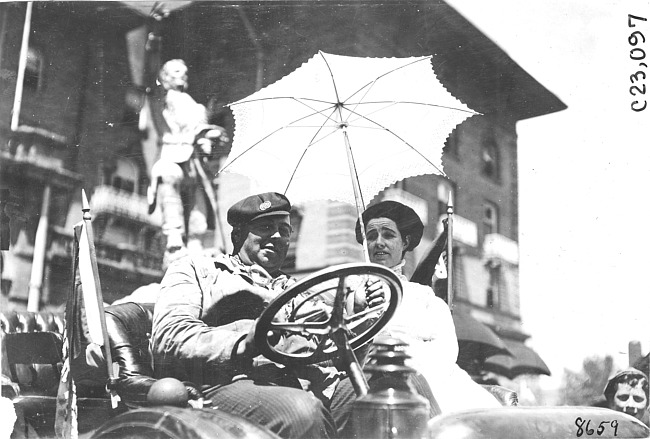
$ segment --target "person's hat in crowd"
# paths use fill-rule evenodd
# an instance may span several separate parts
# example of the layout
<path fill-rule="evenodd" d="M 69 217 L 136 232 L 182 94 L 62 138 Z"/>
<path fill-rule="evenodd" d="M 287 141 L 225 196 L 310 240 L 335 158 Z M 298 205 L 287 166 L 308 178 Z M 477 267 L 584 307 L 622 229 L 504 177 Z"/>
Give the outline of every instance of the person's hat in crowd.
<path fill-rule="evenodd" d="M 286 216 L 290 215 L 291 205 L 289 201 L 284 195 L 273 192 L 268 192 L 250 196 L 243 199 L 231 206 L 227 213 L 227 222 L 234 227 L 238 227 L 247 224 L 256 219 L 271 216 Z"/>
<path fill-rule="evenodd" d="M 412 250 L 419 244 L 423 234 L 424 225 L 415 211 L 411 208 L 401 203 L 393 201 L 383 201 L 369 207 L 363 212 L 362 217 L 365 227 L 372 218 L 387 218 L 393 220 L 396 224 L 401 234 L 411 236 L 409 246 L 405 249 L 408 251 Z M 357 218 L 355 230 L 357 243 L 363 243 L 363 238 L 359 221 Z"/>

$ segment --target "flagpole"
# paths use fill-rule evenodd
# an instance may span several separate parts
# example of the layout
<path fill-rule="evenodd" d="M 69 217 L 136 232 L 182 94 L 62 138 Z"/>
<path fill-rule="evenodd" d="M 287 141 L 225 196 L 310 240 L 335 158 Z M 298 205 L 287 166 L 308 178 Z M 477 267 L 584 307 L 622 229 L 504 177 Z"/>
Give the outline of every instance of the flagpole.
<path fill-rule="evenodd" d="M 116 378 L 116 374 L 113 365 L 111 350 L 103 306 L 103 298 L 98 270 L 96 253 L 94 241 L 94 237 L 91 220 L 90 208 L 85 191 L 82 188 L 82 207 L 84 228 L 87 235 L 90 256 L 90 260 L 95 286 L 95 292 L 99 308 L 99 318 L 103 340 L 104 354 L 106 361 L 109 382 L 111 382 Z M 113 408 L 116 408 L 119 398 L 114 390 L 110 390 Z"/>
<path fill-rule="evenodd" d="M 453 219 L 454 209 L 452 193 L 450 190 L 449 194 L 447 206 L 447 272 L 447 296 L 449 309 L 453 314 L 453 241 Z"/>
<path fill-rule="evenodd" d="M 20 123 L 20 114 L 23 98 L 23 90 L 29 45 L 29 40 L 31 32 L 33 1 L 29 1 L 26 5 L 26 8 L 21 45 L 19 57 L 19 63 L 16 81 L 16 90 L 14 96 L 14 101 L 11 120 L 11 131 L 17 131 Z"/>

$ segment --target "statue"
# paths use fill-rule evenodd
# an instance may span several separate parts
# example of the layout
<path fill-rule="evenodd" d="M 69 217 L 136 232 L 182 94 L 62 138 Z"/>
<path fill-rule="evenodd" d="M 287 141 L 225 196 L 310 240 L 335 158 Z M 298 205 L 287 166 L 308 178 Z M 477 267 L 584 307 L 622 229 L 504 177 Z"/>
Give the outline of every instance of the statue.
<path fill-rule="evenodd" d="M 188 85 L 187 68 L 183 60 L 173 59 L 164 64 L 158 76 L 157 85 L 148 96 L 148 102 L 140 118 L 150 117 L 150 124 L 141 122 L 139 126 L 153 125 L 158 138 L 157 158 L 150 169 L 151 182 L 147 194 L 150 215 L 160 205 L 163 221 L 162 228 L 167 240 L 165 254 L 165 258 L 174 258 L 187 252 L 189 248 L 200 251 L 202 247 L 200 236 L 209 229 L 214 231 L 216 223 L 216 197 L 212 184 L 204 167 L 204 162 L 213 156 L 216 149 L 229 141 L 225 129 L 216 125 L 208 124 L 206 107 L 196 102 L 186 91 Z"/>

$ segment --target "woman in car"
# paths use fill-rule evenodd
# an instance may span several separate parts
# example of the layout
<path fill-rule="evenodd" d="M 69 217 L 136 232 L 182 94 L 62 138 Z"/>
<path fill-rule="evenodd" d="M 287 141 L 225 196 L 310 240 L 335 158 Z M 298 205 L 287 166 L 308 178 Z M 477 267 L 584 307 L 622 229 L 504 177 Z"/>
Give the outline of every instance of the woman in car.
<path fill-rule="evenodd" d="M 424 376 L 442 413 L 465 409 L 495 407 L 501 406 L 496 398 L 471 379 L 469 375 L 456 364 L 458 353 L 458 345 L 454 325 L 450 311 L 446 303 L 435 295 L 430 287 L 408 281 L 402 272 L 406 252 L 413 250 L 420 242 L 424 227 L 418 215 L 409 207 L 395 201 L 383 201 L 368 208 L 362 215 L 370 261 L 391 268 L 400 278 L 403 288 L 403 300 L 393 317 L 381 334 L 401 339 L 409 344 L 408 353 L 412 356 L 411 365 Z M 376 296 L 373 291 L 378 291 L 382 284 L 378 282 L 367 287 L 368 296 Z M 359 222 L 357 219 L 356 230 L 356 238 L 359 243 L 364 242 Z"/>

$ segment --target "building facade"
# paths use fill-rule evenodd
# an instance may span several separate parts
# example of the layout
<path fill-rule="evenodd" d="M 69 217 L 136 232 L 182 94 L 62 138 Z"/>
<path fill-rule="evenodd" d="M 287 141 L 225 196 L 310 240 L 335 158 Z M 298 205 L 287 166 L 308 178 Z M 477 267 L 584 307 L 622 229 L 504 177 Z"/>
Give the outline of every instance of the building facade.
<path fill-rule="evenodd" d="M 161 277 L 160 256 L 156 248 L 161 221 L 146 214 L 146 202 L 143 196 L 147 181 L 141 160 L 139 135 L 125 104 L 128 89 L 133 83 L 128 60 L 127 33 L 143 22 L 142 16 L 120 3 L 79 3 L 17 2 L 0 4 L 0 80 L 3 97 L 0 104 L 0 187 L 5 195 L 3 202 L 10 233 L 9 245 L 2 253 L 2 308 L 55 308 L 64 304 L 71 284 L 71 255 L 73 225 L 81 220 L 81 188 L 90 196 L 96 230 L 98 258 L 105 299 L 108 303 L 143 284 Z M 133 147 L 139 152 L 134 160 Z"/>
<path fill-rule="evenodd" d="M 272 2 L 232 4 L 217 2 L 194 2 L 172 11 L 156 23 L 161 40 L 160 59 L 182 58 L 189 67 L 189 94 L 207 107 L 213 121 L 233 132 L 234 122 L 224 105 L 242 98 L 290 73 L 320 50 L 344 55 L 382 57 L 431 55 L 435 73 L 448 90 L 481 115 L 471 117 L 450 133 L 442 158 L 447 178 L 429 175 L 406 179 L 386 189 L 375 199 L 396 199 L 415 208 L 426 225 L 422 244 L 408 256 L 406 270 L 409 275 L 439 233 L 450 192 L 454 200 L 454 303 L 494 329 L 503 339 L 522 344 L 529 336 L 523 331 L 519 306 L 518 263 L 518 231 L 517 121 L 562 110 L 567 107 L 482 33 L 441 0 L 402 2 Z M 108 303 L 162 277 L 162 249 L 159 214 L 147 214 L 145 196 L 148 177 L 142 145 L 148 141 L 136 125 L 147 68 L 143 55 L 152 26 L 148 13 L 149 3 L 84 2 L 0 4 L 0 81 L 4 98 L 0 104 L 1 187 L 5 206 L 13 205 L 10 249 L 3 251 L 2 306 L 26 307 L 32 290 L 32 307 L 62 305 L 69 287 L 72 225 L 81 219 L 80 194 L 82 187 L 90 194 L 104 298 Z M 336 264 L 362 260 L 362 252 L 354 237 L 355 207 L 339 203 L 315 202 L 297 206 L 293 220 L 297 231 L 285 269 L 299 276 Z M 232 203 L 255 190 L 250 181 L 225 173 L 214 178 L 220 208 L 218 225 L 223 247 L 229 249 L 225 212 Z"/>
<path fill-rule="evenodd" d="M 204 3 L 190 6 L 170 18 L 165 39 L 170 42 L 166 49 L 195 67 L 198 94 L 205 101 L 234 102 L 290 73 L 318 51 L 356 56 L 408 56 L 431 55 L 434 72 L 449 91 L 481 115 L 471 117 L 450 134 L 442 157 L 447 178 L 431 175 L 406 179 L 385 190 L 376 199 L 396 199 L 412 206 L 426 223 L 423 242 L 407 259 L 406 271 L 409 275 L 441 230 L 440 220 L 445 214 L 449 193 L 453 194 L 455 209 L 454 247 L 455 309 L 464 310 L 493 329 L 504 341 L 522 347 L 529 336 L 523 329 L 519 303 L 519 289 L 517 137 L 516 125 L 518 121 L 559 111 L 567 106 L 526 72 L 499 47 L 443 1 L 364 3 L 277 4 L 273 7 L 257 6 L 217 6 Z M 354 237 L 355 207 L 345 204 L 326 202 L 313 202 L 299 207 L 302 225 L 295 243 L 295 258 L 287 268 L 298 276 L 340 263 L 362 260 L 362 252 Z M 233 191 L 226 181 L 237 180 L 225 173 L 220 188 L 224 206 L 255 189 L 239 181 L 241 192 Z M 203 32 L 186 32 L 188 22 L 193 24 Z"/>

